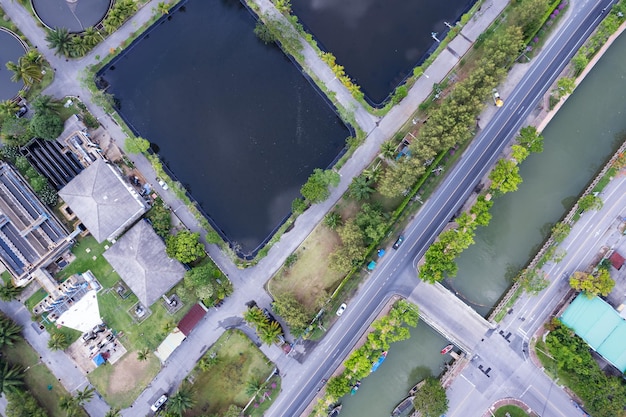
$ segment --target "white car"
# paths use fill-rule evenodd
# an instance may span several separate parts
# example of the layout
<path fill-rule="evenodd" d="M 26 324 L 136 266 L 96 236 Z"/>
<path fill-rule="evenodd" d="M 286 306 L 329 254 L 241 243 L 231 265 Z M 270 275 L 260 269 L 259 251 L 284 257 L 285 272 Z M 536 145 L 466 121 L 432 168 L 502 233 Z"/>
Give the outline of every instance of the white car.
<path fill-rule="evenodd" d="M 166 394 L 164 394 L 151 405 L 151 410 L 154 412 L 156 412 L 167 402 L 168 398 Z"/>
<path fill-rule="evenodd" d="M 338 310 L 337 310 L 336 314 L 337 316 L 341 316 L 344 312 L 347 307 L 346 303 L 342 303 Z"/>
<path fill-rule="evenodd" d="M 158 179 L 158 183 L 163 189 L 164 190 L 168 190 L 169 188 L 169 187 L 165 181 L 161 179 Z"/>

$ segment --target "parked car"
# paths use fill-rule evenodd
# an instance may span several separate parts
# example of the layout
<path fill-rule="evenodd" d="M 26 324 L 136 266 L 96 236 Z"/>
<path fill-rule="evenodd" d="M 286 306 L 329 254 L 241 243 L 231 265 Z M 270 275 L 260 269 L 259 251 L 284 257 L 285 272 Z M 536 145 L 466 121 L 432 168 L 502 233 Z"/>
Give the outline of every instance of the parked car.
<path fill-rule="evenodd" d="M 101 324 L 96 325 L 92 330 L 93 333 L 97 334 L 105 331 L 106 329 L 106 325 L 105 327 L 104 323 L 99 323 Z"/>
<path fill-rule="evenodd" d="M 22 117 L 28 112 L 28 108 L 25 106 L 21 106 L 17 113 L 15 114 L 17 118 L 21 118 Z"/>
<path fill-rule="evenodd" d="M 336 314 L 337 316 L 341 316 L 343 314 L 347 307 L 346 303 L 342 303 L 338 310 L 337 310 Z"/>
<path fill-rule="evenodd" d="M 158 180 L 158 184 L 164 189 L 162 190 L 168 190 L 169 188 L 169 187 L 165 181 L 161 179 L 156 179 Z"/>
<path fill-rule="evenodd" d="M 168 396 L 165 394 L 164 394 L 151 405 L 151 409 L 153 412 L 157 412 L 167 401 L 168 400 Z"/>
<path fill-rule="evenodd" d="M 393 249 L 398 249 L 402 244 L 404 240 L 404 236 L 402 235 L 400 235 L 397 239 L 393 245 Z"/>
<path fill-rule="evenodd" d="M 82 340 L 85 342 L 87 342 L 91 340 L 96 339 L 97 335 L 97 334 L 91 331 L 84 334 L 83 333 Z"/>

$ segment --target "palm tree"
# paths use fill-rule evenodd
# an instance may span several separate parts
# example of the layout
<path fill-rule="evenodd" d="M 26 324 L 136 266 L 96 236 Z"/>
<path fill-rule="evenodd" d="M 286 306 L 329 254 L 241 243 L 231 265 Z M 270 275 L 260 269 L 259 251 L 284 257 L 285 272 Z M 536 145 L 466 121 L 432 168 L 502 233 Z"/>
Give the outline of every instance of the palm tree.
<path fill-rule="evenodd" d="M 163 15 L 168 14 L 169 14 L 169 12 L 171 5 L 167 3 L 164 1 L 160 2 L 159 2 L 157 6 L 157 11 Z"/>
<path fill-rule="evenodd" d="M 17 324 L 7 317 L 3 316 L 0 319 L 0 347 L 13 345 L 15 341 L 20 340 L 21 336 L 22 327 Z"/>
<path fill-rule="evenodd" d="M 60 408 L 66 412 L 67 417 L 72 417 L 76 416 L 79 410 L 79 404 L 76 399 L 70 395 L 64 395 L 60 397 L 58 405 Z"/>
<path fill-rule="evenodd" d="M 69 345 L 66 335 L 63 333 L 57 332 L 53 332 L 48 342 L 48 347 L 52 350 L 62 350 L 66 349 Z"/>
<path fill-rule="evenodd" d="M 81 390 L 77 391 L 75 399 L 78 404 L 78 405 L 82 405 L 86 402 L 90 401 L 93 397 L 95 392 L 95 388 L 91 387 L 86 387 L 81 391 Z"/>
<path fill-rule="evenodd" d="M 258 326 L 263 323 L 267 321 L 267 319 L 261 310 L 257 307 L 253 307 L 248 309 L 244 314 L 244 320 L 253 325 Z"/>
<path fill-rule="evenodd" d="M 0 285 L 0 300 L 5 301 L 11 301 L 11 300 L 16 298 L 21 292 L 23 288 L 14 286 L 13 283 L 8 283 L 8 284 L 4 286 Z"/>
<path fill-rule="evenodd" d="M 200 370 L 204 372 L 205 371 L 209 370 L 211 367 L 219 362 L 219 358 L 215 352 L 211 352 L 213 353 L 206 355 L 199 361 L 198 366 Z"/>
<path fill-rule="evenodd" d="M 256 396 L 256 395 L 264 386 L 264 384 L 259 380 L 255 378 L 252 378 L 247 381 L 246 386 L 246 391 L 245 389 L 246 395 L 247 395 L 251 397 Z"/>
<path fill-rule="evenodd" d="M 88 27 L 83 34 L 83 38 L 84 42 L 90 47 L 93 47 L 99 43 L 102 39 L 102 37 L 98 31 L 93 27 Z"/>
<path fill-rule="evenodd" d="M 22 368 L 18 365 L 11 365 L 7 362 L 0 362 L 0 393 L 14 393 L 20 390 L 24 383 L 23 379 L 24 373 Z"/>
<path fill-rule="evenodd" d="M 370 181 L 363 175 L 359 175 L 353 179 L 349 187 L 349 196 L 353 198 L 358 201 L 366 199 L 375 191 L 370 185 Z"/>
<path fill-rule="evenodd" d="M 75 57 L 81 57 L 88 53 L 91 48 L 83 37 L 79 36 L 73 36 L 70 43 L 69 48 L 70 56 Z"/>
<path fill-rule="evenodd" d="M 150 355 L 150 349 L 146 347 L 142 349 L 137 352 L 137 359 L 140 361 L 146 361 L 148 358 L 149 353 Z"/>
<path fill-rule="evenodd" d="M 193 396 L 193 391 L 191 385 L 187 384 L 183 384 L 179 389 L 169 400 L 169 404 L 167 410 L 172 412 L 180 416 L 184 415 L 184 412 L 194 407 L 195 403 Z"/>
<path fill-rule="evenodd" d="M 327 214 L 324 219 L 324 224 L 329 228 L 332 230 L 336 230 L 342 223 L 342 219 L 340 213 L 336 212 L 337 211 L 332 211 Z"/>
<path fill-rule="evenodd" d="M 71 45 L 73 35 L 70 34 L 67 29 L 63 28 L 58 28 L 49 31 L 45 39 L 49 43 L 49 47 L 55 49 L 55 54 L 58 54 L 68 56 L 70 55 Z"/>
<path fill-rule="evenodd" d="M 395 155 L 397 146 L 390 140 L 388 140 L 382 144 L 380 149 L 381 153 L 381 156 L 386 159 L 392 159 Z"/>
<path fill-rule="evenodd" d="M 367 169 L 362 172 L 362 175 L 370 181 L 370 183 L 376 183 L 379 179 L 382 172 L 380 168 L 380 164 L 377 164 L 377 165 L 371 168 Z"/>
<path fill-rule="evenodd" d="M 29 49 L 25 55 L 23 57 L 28 63 L 35 64 L 39 65 L 41 69 L 43 69 L 44 63 L 44 61 L 42 55 L 35 49 Z"/>
<path fill-rule="evenodd" d="M 279 335 L 283 333 L 280 324 L 275 321 L 271 321 L 266 325 L 258 328 L 259 337 L 264 344 L 270 345 L 274 343 L 278 338 Z"/>
<path fill-rule="evenodd" d="M 32 101 L 31 106 L 36 113 L 53 113 L 58 115 L 62 107 L 62 103 L 51 96 L 47 95 L 40 95 Z"/>
<path fill-rule="evenodd" d="M 121 417 L 121 413 L 120 409 L 116 408 L 111 408 L 105 415 L 105 417 Z"/>
<path fill-rule="evenodd" d="M 25 87 L 30 87 L 39 82 L 43 79 L 42 69 L 40 64 L 33 63 L 31 62 L 23 56 L 19 58 L 17 63 L 10 61 L 6 63 L 6 68 L 14 73 L 11 79 L 14 82 L 24 81 Z"/>
<path fill-rule="evenodd" d="M 15 102 L 11 100 L 5 100 L 1 102 L 0 103 L 0 116 L 11 117 L 9 116 L 14 116 L 17 111 L 19 110 L 20 106 Z"/>

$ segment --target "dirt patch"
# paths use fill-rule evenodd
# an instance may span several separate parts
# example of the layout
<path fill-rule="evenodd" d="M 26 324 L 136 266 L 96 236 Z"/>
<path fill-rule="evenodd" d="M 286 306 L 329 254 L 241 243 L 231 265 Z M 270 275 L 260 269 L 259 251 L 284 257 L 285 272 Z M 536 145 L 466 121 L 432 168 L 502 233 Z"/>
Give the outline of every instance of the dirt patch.
<path fill-rule="evenodd" d="M 110 394 L 117 394 L 132 390 L 141 384 L 150 365 L 149 361 L 139 361 L 135 352 L 130 352 L 116 364 L 110 376 L 109 385 L 108 390 Z M 114 381 L 116 383 L 110 383 Z"/>

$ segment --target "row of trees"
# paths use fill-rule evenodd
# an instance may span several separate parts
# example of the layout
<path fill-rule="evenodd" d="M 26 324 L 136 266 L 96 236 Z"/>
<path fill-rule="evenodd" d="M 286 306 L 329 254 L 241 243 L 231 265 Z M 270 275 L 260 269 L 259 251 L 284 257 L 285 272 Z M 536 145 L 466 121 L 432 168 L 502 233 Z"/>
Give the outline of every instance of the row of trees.
<path fill-rule="evenodd" d="M 252 306 L 243 314 L 244 320 L 254 327 L 261 341 L 269 346 L 277 341 L 279 336 L 283 334 L 283 330 L 278 322 L 269 318 L 258 306 Z"/>
<path fill-rule="evenodd" d="M 551 325 L 552 329 L 544 339 L 550 355 L 554 358 L 559 371 L 566 374 L 566 378 L 560 378 L 568 381 L 569 387 L 583 400 L 586 410 L 595 417 L 612 417 L 622 415 L 626 405 L 626 385 L 622 377 L 605 375 L 591 355 L 588 345 L 568 328 L 556 320 Z"/>
<path fill-rule="evenodd" d="M 419 276 L 423 281 L 431 283 L 442 281 L 446 277 L 452 277 L 456 275 L 458 269 L 455 260 L 461 252 L 474 243 L 475 230 L 479 226 L 486 226 L 491 218 L 489 211 L 492 205 L 491 194 L 502 194 L 516 190 L 518 185 L 521 181 L 518 165 L 532 152 L 541 152 L 543 148 L 543 138 L 534 127 L 529 126 L 522 129 L 517 139 L 518 144 L 511 146 L 511 159 L 500 159 L 488 177 L 492 182 L 487 196 L 480 196 L 468 214 L 464 212 L 456 218 L 457 228 L 448 230 L 440 234 L 437 241 L 432 244 L 426 252 L 424 257 L 425 263 L 420 267 Z"/>
<path fill-rule="evenodd" d="M 334 403 L 341 397 L 349 392 L 354 383 L 370 374 L 372 365 L 378 358 L 382 351 L 388 350 L 391 343 L 408 339 L 410 335 L 408 326 L 415 327 L 419 319 L 419 314 L 417 306 L 405 300 L 399 300 L 391 309 L 389 314 L 379 319 L 372 324 L 374 330 L 368 334 L 367 339 L 363 346 L 355 350 L 344 363 L 345 369 L 343 373 L 330 379 L 327 384 L 326 394 L 316 408 L 316 412 L 321 412 L 330 404 Z"/>

